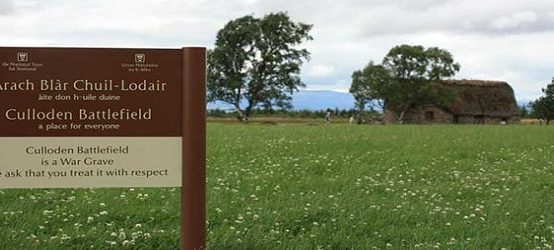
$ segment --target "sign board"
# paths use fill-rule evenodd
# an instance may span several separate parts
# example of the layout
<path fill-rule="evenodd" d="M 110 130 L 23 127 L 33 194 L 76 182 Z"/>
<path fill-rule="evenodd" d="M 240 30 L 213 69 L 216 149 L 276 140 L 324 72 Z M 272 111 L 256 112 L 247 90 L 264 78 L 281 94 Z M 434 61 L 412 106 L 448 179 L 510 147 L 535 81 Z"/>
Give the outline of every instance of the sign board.
<path fill-rule="evenodd" d="M 102 49 L 80 48 L 0 48 L 0 188 L 72 188 L 105 187 L 182 187 L 183 217 L 204 217 L 205 153 L 205 48 L 165 49 Z M 183 226 L 183 234 L 204 223 L 194 218 L 198 221 L 188 229 Z M 194 231 L 183 237 L 196 237 L 195 241 L 204 236 Z M 196 249 L 202 243 L 194 243 Z M 186 203 L 201 203 L 194 206 Z"/>

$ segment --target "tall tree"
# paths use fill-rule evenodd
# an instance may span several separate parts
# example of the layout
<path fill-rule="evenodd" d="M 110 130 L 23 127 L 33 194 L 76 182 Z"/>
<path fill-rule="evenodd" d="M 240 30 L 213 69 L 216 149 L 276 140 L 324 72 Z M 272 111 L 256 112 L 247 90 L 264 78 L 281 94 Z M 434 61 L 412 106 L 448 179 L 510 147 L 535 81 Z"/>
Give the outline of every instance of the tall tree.
<path fill-rule="evenodd" d="M 382 66 L 371 63 L 362 70 L 354 72 L 351 90 L 359 106 L 369 103 L 378 103 L 397 114 L 397 122 L 402 123 L 406 112 L 411 109 L 430 103 L 445 106 L 452 100 L 453 95 L 440 81 L 453 76 L 459 71 L 460 67 L 454 60 L 452 56 L 448 51 L 434 47 L 426 48 L 421 46 L 401 45 L 391 49 L 383 59 Z"/>
<path fill-rule="evenodd" d="M 267 15 L 262 18 L 256 18 L 249 15 L 230 21 L 218 32 L 214 49 L 208 52 L 208 101 L 222 101 L 233 105 L 239 114 L 238 119 L 246 122 L 255 108 L 271 109 L 275 107 L 282 108 L 289 108 L 292 93 L 305 85 L 300 78 L 300 68 L 304 61 L 309 59 L 310 54 L 306 49 L 298 47 L 302 42 L 313 39 L 309 34 L 312 26 L 307 24 L 292 21 L 286 13 L 279 12 Z"/>
<path fill-rule="evenodd" d="M 545 119 L 547 126 L 550 122 L 550 120 L 554 119 L 554 77 L 549 85 L 542 89 L 543 95 L 536 100 L 534 102 L 530 103 L 533 109 L 533 113 L 540 119 Z"/>

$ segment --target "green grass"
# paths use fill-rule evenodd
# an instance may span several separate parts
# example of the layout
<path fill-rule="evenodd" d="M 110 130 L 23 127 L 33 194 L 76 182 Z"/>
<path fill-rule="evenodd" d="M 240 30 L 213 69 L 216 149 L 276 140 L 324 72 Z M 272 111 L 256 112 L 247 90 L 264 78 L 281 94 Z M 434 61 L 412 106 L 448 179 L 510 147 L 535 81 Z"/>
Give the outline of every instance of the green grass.
<path fill-rule="evenodd" d="M 378 126 L 332 125 L 309 126 L 300 124 L 271 126 L 228 124 L 208 124 L 208 244 L 211 249 L 428 249 L 548 249 L 554 245 L 554 129 L 546 126 Z M 97 249 L 122 248 L 124 242 L 128 249 L 174 249 L 178 247 L 179 189 L 60 189 L 56 190 L 0 190 L 0 249 Z"/>

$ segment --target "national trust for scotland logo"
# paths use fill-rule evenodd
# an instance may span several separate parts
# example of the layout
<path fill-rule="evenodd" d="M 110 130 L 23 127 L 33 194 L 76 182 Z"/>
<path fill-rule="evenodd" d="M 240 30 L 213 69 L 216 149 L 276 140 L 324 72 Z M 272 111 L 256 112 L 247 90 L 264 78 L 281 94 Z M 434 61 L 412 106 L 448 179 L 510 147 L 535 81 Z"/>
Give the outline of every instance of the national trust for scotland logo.
<path fill-rule="evenodd" d="M 17 61 L 20 62 L 28 62 L 29 60 L 29 56 L 27 52 L 21 52 L 17 53 Z"/>
<path fill-rule="evenodd" d="M 146 58 L 145 54 L 141 53 L 137 53 L 136 55 L 135 53 L 135 63 L 145 63 L 146 59 Z"/>
<path fill-rule="evenodd" d="M 121 67 L 126 69 L 129 72 L 138 72 L 136 73 L 152 72 L 156 70 L 159 66 L 155 61 L 156 61 L 155 55 L 153 60 L 151 57 L 148 64 L 146 61 L 146 53 L 142 52 L 143 53 L 136 53 L 132 52 L 128 54 L 128 56 L 132 57 L 128 59 L 132 59 L 133 54 L 134 56 L 134 63 L 129 62 L 125 62 L 121 63 Z"/>

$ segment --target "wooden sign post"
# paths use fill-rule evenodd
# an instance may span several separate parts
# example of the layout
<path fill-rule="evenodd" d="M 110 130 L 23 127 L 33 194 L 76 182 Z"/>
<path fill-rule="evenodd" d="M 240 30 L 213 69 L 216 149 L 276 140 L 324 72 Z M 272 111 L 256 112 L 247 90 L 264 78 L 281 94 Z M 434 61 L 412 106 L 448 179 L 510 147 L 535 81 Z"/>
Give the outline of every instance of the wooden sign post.
<path fill-rule="evenodd" d="M 182 249 L 205 249 L 206 236 L 205 229 L 206 207 L 205 203 L 206 153 L 206 116 L 205 112 L 206 108 L 206 52 L 204 48 L 198 49 L 183 49 L 183 69 L 184 75 L 183 79 L 184 85 L 183 94 L 184 100 L 183 121 L 183 137 L 188 139 L 183 139 L 183 161 L 181 203 L 181 231 Z"/>
<path fill-rule="evenodd" d="M 113 187 L 181 187 L 181 249 L 205 249 L 205 189 L 206 126 L 205 108 L 206 48 L 160 49 L 103 49 L 81 48 L 0 48 L 0 188 L 90 188 Z"/>

